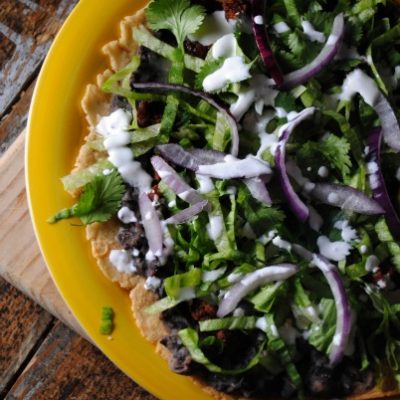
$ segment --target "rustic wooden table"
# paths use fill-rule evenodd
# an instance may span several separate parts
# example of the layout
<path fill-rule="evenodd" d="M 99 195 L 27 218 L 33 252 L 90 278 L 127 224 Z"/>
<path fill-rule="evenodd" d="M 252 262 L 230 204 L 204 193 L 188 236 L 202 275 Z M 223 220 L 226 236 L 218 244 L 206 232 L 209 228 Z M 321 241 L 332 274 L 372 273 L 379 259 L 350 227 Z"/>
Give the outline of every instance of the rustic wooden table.
<path fill-rule="evenodd" d="M 26 125 L 29 107 L 38 72 L 55 35 L 78 0 L 0 0 L 0 176 L 4 177 L 0 184 L 0 239 L 3 249 L 0 253 L 0 274 L 21 288 L 49 309 L 78 331 L 80 331 L 67 311 L 52 307 L 52 302 L 59 301 L 51 282 L 46 287 L 30 288 L 26 283 L 30 278 L 29 265 L 41 263 L 40 267 L 44 269 L 35 243 L 35 257 L 31 261 L 24 258 L 25 244 L 13 252 L 6 251 L 12 229 L 19 225 L 7 226 L 7 219 L 13 209 L 20 224 L 28 224 L 26 197 L 23 185 L 23 131 Z M 91 344 L 0 277 L 0 399 L 44 399 L 48 400 L 57 399 L 132 399 L 155 400 L 155 398 L 133 382 L 120 371 Z M 18 186 L 17 206 L 5 206 L 12 186 Z M 17 270 L 22 264 L 25 268 L 18 281 L 12 272 L 13 266 Z"/>

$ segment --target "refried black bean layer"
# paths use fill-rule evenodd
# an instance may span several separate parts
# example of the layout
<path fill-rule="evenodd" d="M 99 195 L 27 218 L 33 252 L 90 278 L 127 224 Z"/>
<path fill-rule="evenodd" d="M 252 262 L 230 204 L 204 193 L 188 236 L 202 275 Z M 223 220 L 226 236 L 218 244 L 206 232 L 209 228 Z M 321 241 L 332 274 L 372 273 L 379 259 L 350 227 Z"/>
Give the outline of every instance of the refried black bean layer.
<path fill-rule="evenodd" d="M 123 224 L 121 221 L 121 226 L 117 238 L 122 247 L 127 251 L 136 251 L 137 255 L 133 254 L 134 263 L 138 274 L 142 276 L 147 277 L 156 275 L 157 271 L 160 267 L 158 260 L 151 261 L 147 261 L 145 257 L 149 249 L 147 240 L 146 240 L 143 226 L 139 221 L 141 220 L 140 213 L 138 206 L 138 200 L 139 192 L 137 189 L 129 188 L 125 194 L 122 201 L 122 206 L 126 207 L 135 212 L 138 222 L 127 224 Z"/>

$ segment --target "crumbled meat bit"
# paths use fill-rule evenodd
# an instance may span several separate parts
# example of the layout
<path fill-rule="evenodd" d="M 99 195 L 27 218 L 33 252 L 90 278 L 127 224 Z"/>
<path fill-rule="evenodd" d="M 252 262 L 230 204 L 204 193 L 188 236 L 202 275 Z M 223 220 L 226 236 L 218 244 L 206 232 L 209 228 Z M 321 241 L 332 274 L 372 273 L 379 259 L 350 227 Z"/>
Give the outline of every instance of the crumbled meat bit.
<path fill-rule="evenodd" d="M 205 301 L 201 300 L 194 300 L 192 303 L 191 308 L 191 312 L 192 318 L 196 321 L 200 321 L 208 319 L 210 319 L 216 316 L 217 308 L 217 306 L 211 304 Z"/>
<path fill-rule="evenodd" d="M 160 190 L 158 185 L 154 185 L 151 190 L 148 194 L 148 196 L 151 201 L 158 200 L 160 198 L 161 194 Z M 155 179 L 157 179 L 156 177 Z"/>
<path fill-rule="evenodd" d="M 377 268 L 377 269 L 373 271 L 373 276 L 372 278 L 375 283 L 377 283 L 379 281 L 384 279 L 384 275 L 383 271 L 379 268 Z"/>
<path fill-rule="evenodd" d="M 125 97 L 117 95 L 112 95 L 111 111 L 114 111 L 118 109 L 123 109 L 130 112 L 132 111 L 132 107 L 131 106 Z"/>
<path fill-rule="evenodd" d="M 118 240 L 122 246 L 126 250 L 131 250 L 135 248 L 140 249 L 147 244 L 144 237 L 144 231 L 142 225 L 138 223 L 134 223 L 128 228 L 121 228 L 118 234 Z"/>
<path fill-rule="evenodd" d="M 145 127 L 156 124 L 160 123 L 161 121 L 165 106 L 165 104 L 161 102 L 155 102 L 142 101 L 138 102 L 137 113 L 138 125 L 141 127 Z"/>
<path fill-rule="evenodd" d="M 210 46 L 205 46 L 200 43 L 196 41 L 192 41 L 188 39 L 186 39 L 184 43 L 185 52 L 190 55 L 201 58 L 201 59 L 205 59 L 210 48 Z"/>
<path fill-rule="evenodd" d="M 169 366 L 172 371 L 181 374 L 188 375 L 192 373 L 192 359 L 189 352 L 186 348 L 182 343 L 178 336 L 173 335 L 173 336 L 164 337 L 161 341 L 161 344 L 168 348 L 168 350 L 173 354 L 169 361 Z"/>
<path fill-rule="evenodd" d="M 248 8 L 248 5 L 246 1 L 242 0 L 223 0 L 223 7 L 227 19 L 236 19 L 241 15 L 246 13 Z"/>
<path fill-rule="evenodd" d="M 222 341 L 223 342 L 227 342 L 225 341 L 229 340 L 229 331 L 223 330 L 218 330 L 216 334 L 216 338 Z"/>

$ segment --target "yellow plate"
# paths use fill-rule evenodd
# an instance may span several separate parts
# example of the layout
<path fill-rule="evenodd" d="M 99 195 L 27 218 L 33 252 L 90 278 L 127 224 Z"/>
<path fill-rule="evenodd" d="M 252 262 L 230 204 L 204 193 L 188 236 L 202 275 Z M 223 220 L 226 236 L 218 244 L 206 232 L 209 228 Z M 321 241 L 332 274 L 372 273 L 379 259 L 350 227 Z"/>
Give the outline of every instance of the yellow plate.
<path fill-rule="evenodd" d="M 107 68 L 107 61 L 100 51 L 102 45 L 119 36 L 118 23 L 124 16 L 133 14 L 145 4 L 145 0 L 81 0 L 62 28 L 53 45 L 40 75 L 31 109 L 26 155 L 27 183 L 32 218 L 43 255 L 53 278 L 65 301 L 93 341 L 121 370 L 160 399 L 185 399 L 198 400 L 210 398 L 187 378 L 170 373 L 166 363 L 154 353 L 154 349 L 139 333 L 130 312 L 128 294 L 103 277 L 92 257 L 82 227 L 72 226 L 68 221 L 53 225 L 46 224 L 47 218 L 58 210 L 71 204 L 71 199 L 63 190 L 60 178 L 69 173 L 87 126 L 79 106 L 86 83 L 93 82 L 96 74 Z M 106 305 L 113 307 L 116 313 L 116 328 L 111 342 L 99 334 L 101 308 Z"/>

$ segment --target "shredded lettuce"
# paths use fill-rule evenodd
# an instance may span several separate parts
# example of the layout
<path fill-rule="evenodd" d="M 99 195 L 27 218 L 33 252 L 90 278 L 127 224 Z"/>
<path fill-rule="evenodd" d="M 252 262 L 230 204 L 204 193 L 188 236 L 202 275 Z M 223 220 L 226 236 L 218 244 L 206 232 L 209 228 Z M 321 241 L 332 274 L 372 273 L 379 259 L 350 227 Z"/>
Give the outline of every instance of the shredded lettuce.
<path fill-rule="evenodd" d="M 193 268 L 193 269 L 187 272 L 180 274 L 176 274 L 165 279 L 164 283 L 164 287 L 167 295 L 174 300 L 178 300 L 182 288 L 186 288 L 189 287 L 193 288 L 197 286 L 201 283 L 202 277 L 202 273 L 201 269 L 197 268 Z"/>
<path fill-rule="evenodd" d="M 286 283 L 278 282 L 276 283 L 267 285 L 260 289 L 257 293 L 250 297 L 249 296 L 249 301 L 253 304 L 255 309 L 262 312 L 269 313 L 276 301 L 280 299 L 282 294 L 286 293 L 288 287 Z"/>
<path fill-rule="evenodd" d="M 198 334 L 195 329 L 190 328 L 186 328 L 188 329 L 181 330 L 178 335 L 189 352 L 194 361 L 202 365 L 210 371 L 217 373 L 220 373 L 228 375 L 235 375 L 240 374 L 247 371 L 251 369 L 258 364 L 260 360 L 260 356 L 264 348 L 265 342 L 261 345 L 257 353 L 249 362 L 246 366 L 238 369 L 232 370 L 224 369 L 216 365 L 209 360 L 205 355 L 201 349 L 199 345 L 199 338 Z"/>
<path fill-rule="evenodd" d="M 285 368 L 290 379 L 294 385 L 299 391 L 299 396 L 303 398 L 302 391 L 302 380 L 300 375 L 294 363 L 291 355 L 286 345 L 277 332 L 275 323 L 274 318 L 270 313 L 265 316 L 266 322 L 266 331 L 268 339 L 268 349 L 277 355 L 281 363 Z"/>
<path fill-rule="evenodd" d="M 250 330 L 256 328 L 257 317 L 249 316 L 250 317 L 244 316 L 240 317 L 231 317 L 225 318 L 200 321 L 199 326 L 201 332 L 206 332 L 220 330 L 224 329 L 229 330 Z"/>
<path fill-rule="evenodd" d="M 95 176 L 103 174 L 103 170 L 110 170 L 110 172 L 115 168 L 108 160 L 104 159 L 97 162 L 84 169 L 80 170 L 62 178 L 62 182 L 65 190 L 68 191 L 73 191 L 80 188 L 84 186 L 91 181 L 92 181 Z"/>
<path fill-rule="evenodd" d="M 389 252 L 392 257 L 392 261 L 398 272 L 400 272 L 400 246 L 394 239 L 392 235 L 384 218 L 382 218 L 376 223 L 375 228 L 376 232 L 380 241 L 385 244 Z"/>
<path fill-rule="evenodd" d="M 334 300 L 330 299 L 322 299 L 319 306 L 322 311 L 321 321 L 313 323 L 310 329 L 310 335 L 308 339 L 309 343 L 319 350 L 327 353 L 335 332 L 336 326 L 336 306 Z"/>
<path fill-rule="evenodd" d="M 171 61 L 173 60 L 174 51 L 174 47 L 160 40 L 151 34 L 143 25 L 133 30 L 133 35 L 135 40 L 138 44 L 147 48 L 167 59 Z M 200 72 L 204 64 L 204 60 L 197 57 L 195 57 L 185 54 L 184 59 L 185 67 L 188 69 L 197 73 Z"/>

